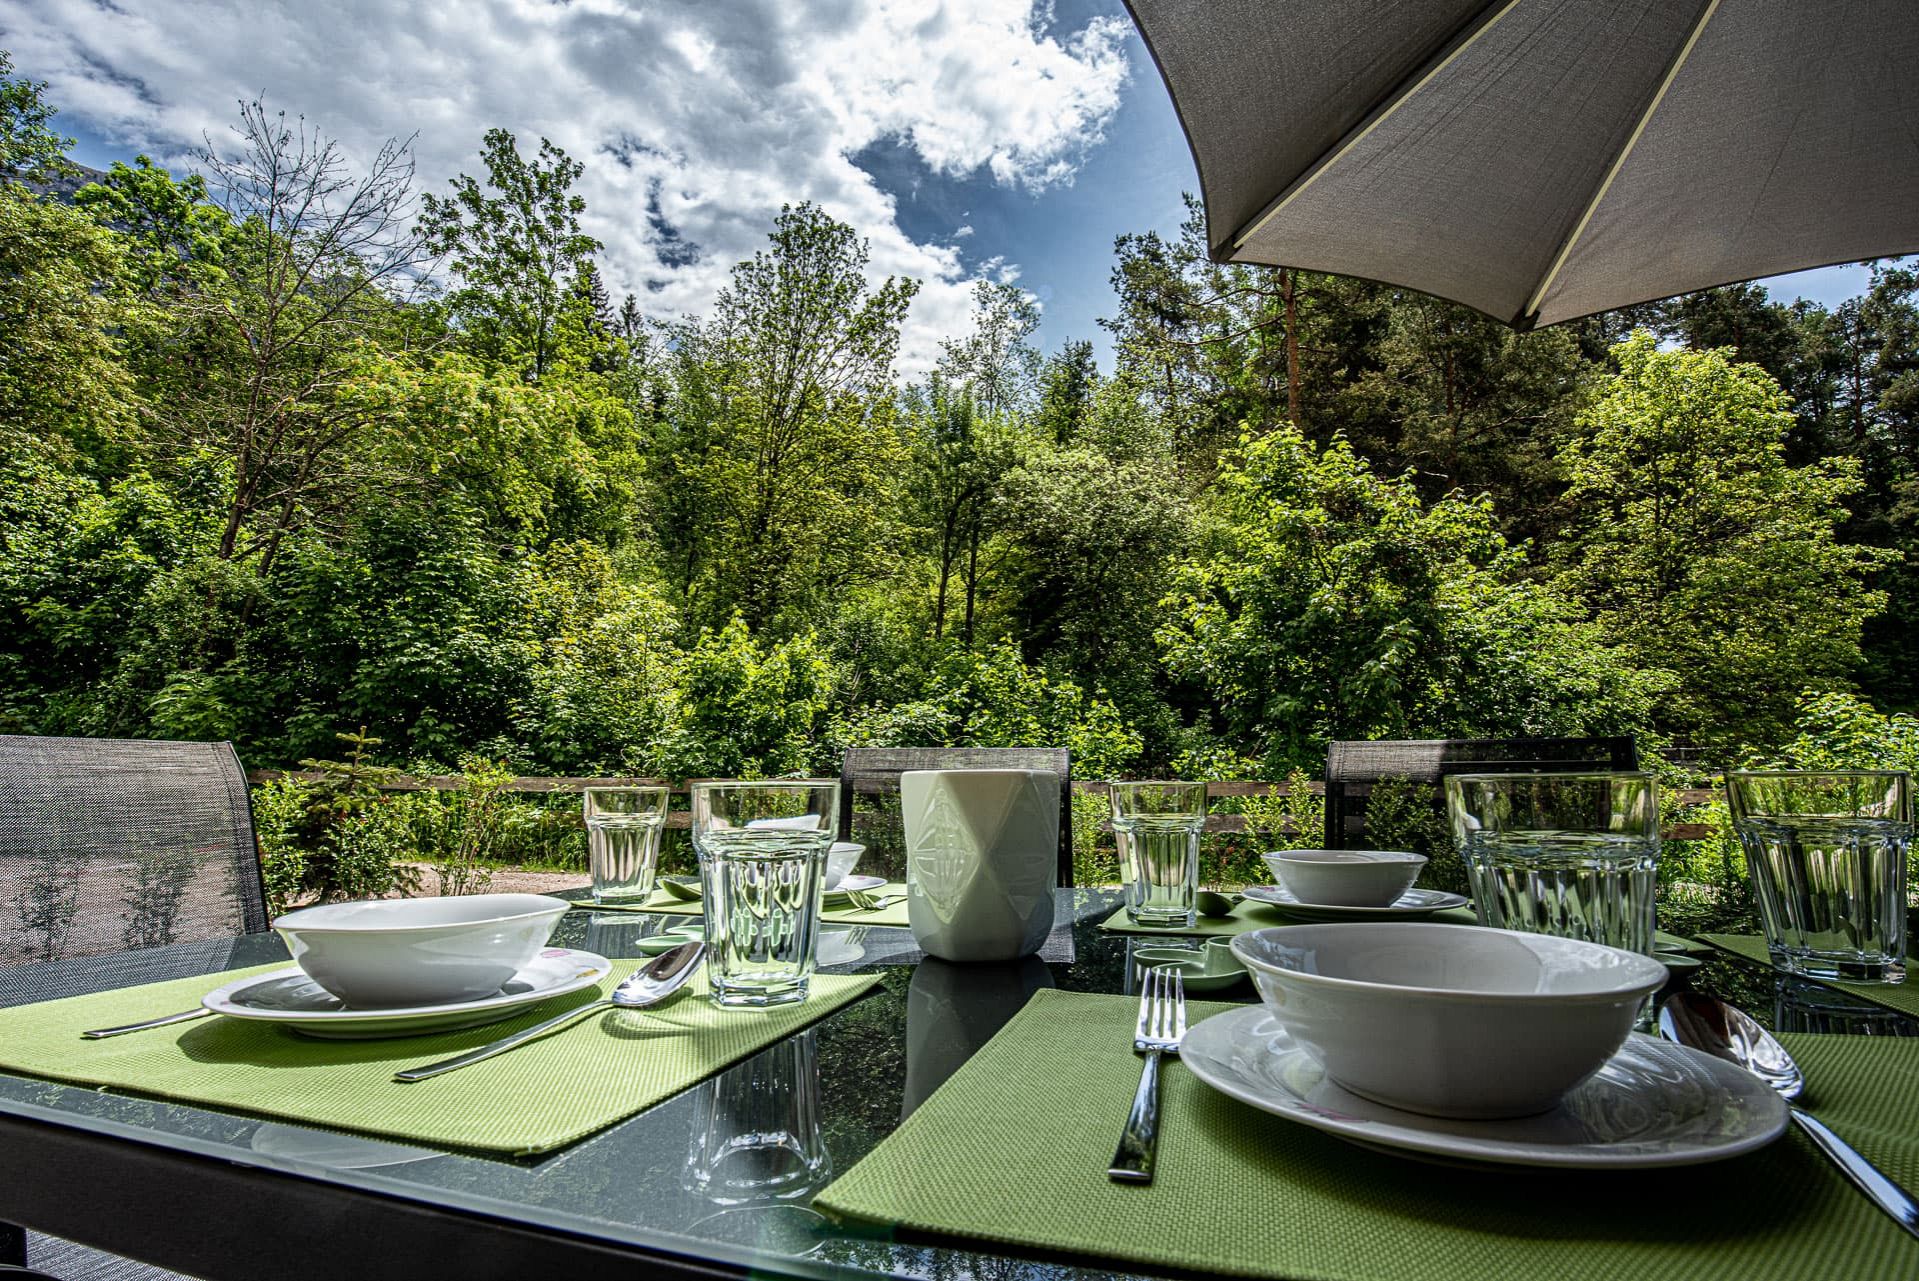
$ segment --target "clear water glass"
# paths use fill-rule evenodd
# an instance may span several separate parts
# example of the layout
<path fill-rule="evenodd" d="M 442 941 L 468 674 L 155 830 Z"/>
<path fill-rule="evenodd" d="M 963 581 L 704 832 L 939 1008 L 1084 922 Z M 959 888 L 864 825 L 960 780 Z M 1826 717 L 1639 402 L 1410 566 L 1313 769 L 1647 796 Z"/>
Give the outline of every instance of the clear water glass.
<path fill-rule="evenodd" d="M 1472 888 L 1478 917 L 1482 925 L 1586 940 L 1651 955 L 1654 933 L 1659 838 L 1656 784 L 1650 773 L 1459 774 L 1446 780 L 1449 815 Z"/>
<path fill-rule="evenodd" d="M 713 999 L 721 1006 L 763 1007 L 805 1000 L 816 959 L 826 857 L 837 827 L 838 785 L 836 779 L 763 782 L 706 782 L 692 785 L 692 833 L 702 875 L 707 974 Z"/>
<path fill-rule="evenodd" d="M 669 790 L 662 786 L 585 789 L 583 801 L 593 898 L 596 903 L 629 903 L 646 900 L 655 888 L 660 841 L 669 803 Z"/>
<path fill-rule="evenodd" d="M 1206 822 L 1207 796 L 1205 783 L 1177 781 L 1112 782 L 1110 786 L 1112 821 L 1125 888 L 1128 919 L 1142 926 L 1188 928 L 1195 926 L 1199 844 Z"/>
<path fill-rule="evenodd" d="M 709 1081 L 696 1096 L 683 1186 L 716 1205 L 728 1208 L 807 1200 L 832 1177 L 831 1159 L 824 1140 L 816 1037 L 811 1028 L 766 1050 Z"/>
<path fill-rule="evenodd" d="M 1742 845 L 1771 959 L 1778 967 L 1813 978 L 1900 984 L 1906 976 L 1908 851 L 1913 836 L 1909 776 L 1903 771 L 1847 771 L 1825 772 L 1749 771 L 1727 773 L 1728 798 L 1735 830 Z"/>

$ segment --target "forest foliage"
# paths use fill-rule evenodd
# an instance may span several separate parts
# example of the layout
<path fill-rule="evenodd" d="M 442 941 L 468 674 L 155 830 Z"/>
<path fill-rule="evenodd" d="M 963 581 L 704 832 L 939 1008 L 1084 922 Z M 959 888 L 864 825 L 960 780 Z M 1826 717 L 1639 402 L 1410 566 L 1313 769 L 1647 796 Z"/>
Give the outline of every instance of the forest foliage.
<path fill-rule="evenodd" d="M 1919 276 L 1899 262 L 1875 265 L 1867 293 L 1831 309 L 1737 285 L 1525 335 L 1433 298 L 1352 280 L 1209 262 L 1195 216 L 1176 237 L 1145 231 L 1116 241 L 1108 371 L 1085 340 L 1039 351 L 1035 301 L 1013 283 L 980 281 L 971 323 L 922 380 L 902 381 L 895 360 L 915 281 L 875 277 L 858 234 L 814 204 L 786 208 L 703 317 L 658 317 L 605 291 L 570 156 L 489 129 L 470 176 L 421 192 L 400 139 L 358 167 L 315 126 L 252 103 L 184 176 L 141 157 L 79 185 L 42 89 L 0 63 L 0 732 L 233 739 L 250 766 L 330 756 L 353 729 L 389 764 L 506 760 L 522 772 L 722 776 L 829 770 L 847 745 L 1060 744 L 1079 773 L 1278 778 L 1320 768 L 1329 738 L 1623 733 L 1714 765 L 1803 754 L 1810 719 L 1907 733 L 1916 693 L 1909 613 L 1919 586 Z M 289 830 L 310 819 L 304 799 L 271 820 Z M 328 802 L 370 814 L 354 787 Z"/>

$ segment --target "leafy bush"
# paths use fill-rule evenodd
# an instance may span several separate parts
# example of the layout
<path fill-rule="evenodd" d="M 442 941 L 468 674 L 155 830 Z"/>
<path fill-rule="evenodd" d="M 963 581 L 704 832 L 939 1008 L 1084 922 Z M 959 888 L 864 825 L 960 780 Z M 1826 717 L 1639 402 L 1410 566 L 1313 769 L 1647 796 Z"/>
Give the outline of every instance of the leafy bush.
<path fill-rule="evenodd" d="M 312 788 L 295 778 L 282 777 L 269 780 L 254 788 L 251 795 L 253 819 L 258 842 L 269 916 L 281 915 L 301 895 L 306 873 L 307 850 L 298 837 L 313 800 Z"/>
<path fill-rule="evenodd" d="M 503 763 L 472 757 L 463 762 L 462 783 L 457 789 L 432 789 L 416 793 L 396 807 L 406 824 L 413 857 L 430 863 L 442 895 L 482 893 L 492 884 L 491 863 L 499 857 L 507 803 L 503 789 L 515 776 Z"/>
<path fill-rule="evenodd" d="M 930 674 L 922 697 L 889 707 L 869 708 L 834 727 L 835 746 L 1030 746 L 1065 747 L 1071 754 L 1075 777 L 1104 778 L 1124 770 L 1139 757 L 1144 741 L 1110 702 L 1025 663 L 1014 646 L 1000 645 L 979 651 L 948 649 Z"/>

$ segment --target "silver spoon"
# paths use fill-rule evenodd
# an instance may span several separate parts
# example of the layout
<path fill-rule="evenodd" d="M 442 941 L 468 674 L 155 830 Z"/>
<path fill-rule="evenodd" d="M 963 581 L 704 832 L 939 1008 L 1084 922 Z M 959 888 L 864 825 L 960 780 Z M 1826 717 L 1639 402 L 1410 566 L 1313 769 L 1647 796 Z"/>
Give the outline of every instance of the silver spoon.
<path fill-rule="evenodd" d="M 1804 1075 L 1783 1045 L 1745 1012 L 1700 992 L 1681 992 L 1665 1000 L 1658 1015 L 1659 1030 L 1667 1039 L 1705 1052 L 1747 1069 L 1776 1091 L 1789 1104 L 1804 1092 Z M 1915 1237 L 1919 1237 L 1919 1202 L 1815 1117 L 1795 1106 L 1788 1108 L 1792 1119 L 1863 1193 Z"/>
<path fill-rule="evenodd" d="M 135 1023 L 85 1031 L 80 1034 L 84 1039 L 103 1039 L 128 1033 L 195 1020 L 212 1015 L 211 1009 L 201 1008 L 172 1014 Z"/>
<path fill-rule="evenodd" d="M 697 970 L 704 951 L 704 943 L 696 940 L 685 943 L 660 954 L 620 983 L 609 996 L 575 1008 L 557 1016 L 450 1059 L 396 1072 L 393 1079 L 400 1082 L 416 1082 L 486 1060 L 606 1008 L 639 1009 L 654 1005 L 684 984 Z"/>

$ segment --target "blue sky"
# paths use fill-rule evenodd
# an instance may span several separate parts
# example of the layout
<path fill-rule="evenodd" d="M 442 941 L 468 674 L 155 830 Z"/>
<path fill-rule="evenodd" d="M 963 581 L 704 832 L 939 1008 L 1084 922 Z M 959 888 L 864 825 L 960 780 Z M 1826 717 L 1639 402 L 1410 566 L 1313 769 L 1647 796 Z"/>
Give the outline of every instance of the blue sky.
<path fill-rule="evenodd" d="M 1013 278 L 1043 303 L 1042 346 L 1090 338 L 1107 364 L 1113 238 L 1125 232 L 1176 230 L 1197 176 L 1164 86 L 1117 0 L 1063 0 L 1037 9 L 1025 0 L 971 0 L 964 6 L 898 3 L 673 5 L 581 0 L 560 8 L 533 0 L 468 0 L 448 12 L 370 0 L 259 8 L 234 0 L 0 0 L 0 44 L 13 50 L 17 73 L 47 81 L 80 161 L 99 167 L 142 151 L 182 168 L 205 133 L 220 137 L 237 98 L 263 92 L 273 105 L 307 116 L 362 155 L 387 136 L 420 130 L 415 147 L 423 188 L 475 167 L 480 132 L 497 123 L 530 140 L 549 135 L 588 166 L 582 183 L 609 280 L 657 315 L 704 312 L 730 265 L 759 246 L 781 202 L 814 199 L 871 238 L 875 268 L 923 280 L 901 355 L 903 373 L 923 371 L 942 338 L 965 326 L 974 277 Z M 1776 296 L 1834 304 L 1862 290 L 1867 273 L 1858 267 L 1811 271 L 1767 282 Z"/>

